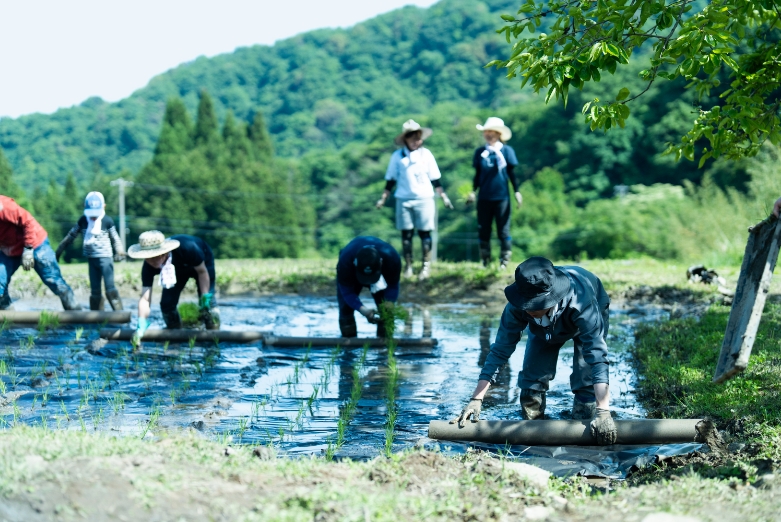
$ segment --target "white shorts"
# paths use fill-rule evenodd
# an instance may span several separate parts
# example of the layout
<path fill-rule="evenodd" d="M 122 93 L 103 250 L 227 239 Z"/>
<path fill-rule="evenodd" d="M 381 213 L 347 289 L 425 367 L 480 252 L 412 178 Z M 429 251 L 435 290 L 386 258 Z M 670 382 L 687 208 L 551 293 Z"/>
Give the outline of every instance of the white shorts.
<path fill-rule="evenodd" d="M 397 230 L 407 230 L 416 229 L 420 231 L 433 231 L 435 228 L 435 216 L 436 210 L 434 198 L 423 198 L 419 199 L 396 199 L 396 226 Z"/>

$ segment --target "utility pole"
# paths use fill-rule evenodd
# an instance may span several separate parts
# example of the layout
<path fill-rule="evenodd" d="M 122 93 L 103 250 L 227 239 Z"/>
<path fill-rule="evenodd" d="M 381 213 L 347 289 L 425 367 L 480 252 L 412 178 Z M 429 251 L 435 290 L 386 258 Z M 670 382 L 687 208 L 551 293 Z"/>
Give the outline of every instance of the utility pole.
<path fill-rule="evenodd" d="M 119 178 L 110 182 L 110 185 L 119 187 L 119 209 L 120 231 L 120 235 L 123 246 L 123 248 L 127 249 L 126 233 L 126 222 L 125 199 L 125 187 L 132 187 L 134 183 L 123 178 Z"/>

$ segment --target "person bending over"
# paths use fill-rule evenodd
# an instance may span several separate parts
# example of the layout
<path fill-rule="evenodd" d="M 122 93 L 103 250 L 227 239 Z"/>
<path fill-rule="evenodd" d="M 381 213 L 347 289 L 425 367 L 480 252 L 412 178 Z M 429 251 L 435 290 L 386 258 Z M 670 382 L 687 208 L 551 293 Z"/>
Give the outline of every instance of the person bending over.
<path fill-rule="evenodd" d="M 372 324 L 377 324 L 377 337 L 386 337 L 386 329 L 378 311 L 383 302 L 395 303 L 398 299 L 401 273 L 401 261 L 398 252 L 389 244 L 375 237 L 367 236 L 359 236 L 346 245 L 340 252 L 337 267 L 337 297 L 339 308 L 339 326 L 342 337 L 357 337 L 357 328 L 354 314 L 356 310 Z M 364 287 L 369 288 L 378 309 L 366 307 L 358 296 Z"/>
<path fill-rule="evenodd" d="M 138 306 L 138 325 L 134 340 L 139 342 L 147 328 L 151 308 L 152 290 L 155 275 L 160 275 L 159 283 L 162 288 L 162 295 L 160 303 L 161 312 L 167 328 L 178 329 L 183 326 L 177 307 L 181 293 L 190 279 L 195 279 L 199 296 L 200 319 L 208 330 L 219 329 L 220 321 L 215 296 L 215 275 L 214 258 L 211 248 L 203 239 L 188 235 L 175 235 L 168 239 L 160 232 L 155 230 L 142 233 L 139 237 L 139 243 L 128 248 L 128 256 L 135 259 L 144 259 L 141 275 L 142 283 L 142 291 Z"/>
<path fill-rule="evenodd" d="M 515 273 L 515 282 L 505 288 L 505 295 L 508 302 L 502 314 L 499 329 L 487 357 L 471 400 L 458 417 L 451 422 L 462 426 L 469 418 L 475 423 L 479 418 L 483 398 L 502 367 L 514 352 L 524 330 L 529 329 L 522 368 L 519 377 L 521 418 L 525 420 L 544 419 L 547 393 L 550 382 L 555 376 L 560 347 L 571 338 L 574 342 L 573 370 L 570 378 L 571 388 L 574 395 L 572 413 L 573 419 L 590 420 L 590 429 L 600 445 L 614 444 L 616 440 L 616 427 L 609 410 L 609 371 L 606 338 L 609 326 L 609 298 L 599 278 L 585 269 L 575 266 L 554 267 L 550 261 L 542 257 L 532 257 L 517 266 Z"/>
<path fill-rule="evenodd" d="M 45 285 L 60 298 L 64 310 L 80 310 L 81 306 L 77 303 L 72 290 L 63 278 L 54 252 L 50 245 L 47 233 L 28 211 L 19 206 L 12 198 L 0 194 L 0 309 L 8 309 L 11 304 L 9 287 L 12 276 L 20 266 L 26 271 L 34 269 Z"/>

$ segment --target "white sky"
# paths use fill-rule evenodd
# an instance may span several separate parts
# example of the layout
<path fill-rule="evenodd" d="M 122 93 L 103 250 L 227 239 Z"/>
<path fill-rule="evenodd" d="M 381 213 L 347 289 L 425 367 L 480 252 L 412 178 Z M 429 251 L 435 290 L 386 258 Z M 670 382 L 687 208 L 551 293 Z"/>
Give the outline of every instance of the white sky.
<path fill-rule="evenodd" d="M 348 26 L 402 6 L 411 4 L 426 7 L 436 0 L 254 0 L 21 0 L 0 0 L 0 116 L 16 116 L 34 112 L 50 113 L 59 108 L 78 104 L 91 96 L 98 96 L 109 101 L 120 100 L 145 85 L 153 76 L 201 55 L 212 56 L 253 44 L 268 44 L 315 28 Z"/>

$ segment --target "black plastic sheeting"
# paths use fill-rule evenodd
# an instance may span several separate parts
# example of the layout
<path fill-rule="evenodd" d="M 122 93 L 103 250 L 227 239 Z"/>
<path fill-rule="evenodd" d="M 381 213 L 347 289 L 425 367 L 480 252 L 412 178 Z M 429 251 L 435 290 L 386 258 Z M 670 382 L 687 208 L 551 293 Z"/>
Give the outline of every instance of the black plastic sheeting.
<path fill-rule="evenodd" d="M 557 447 L 537 446 L 506 446 L 482 443 L 463 443 L 431 440 L 424 445 L 428 449 L 438 449 L 446 454 L 464 454 L 470 449 L 500 454 L 504 458 L 520 461 L 544 469 L 561 478 L 574 476 L 597 477 L 615 479 L 625 479 L 633 472 L 673 456 L 709 451 L 706 444 L 698 443 L 667 444 L 652 446 L 626 446 L 617 445 L 606 447 L 561 446 Z"/>

